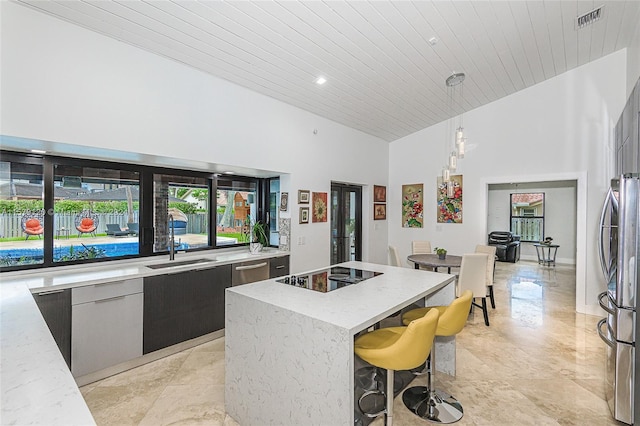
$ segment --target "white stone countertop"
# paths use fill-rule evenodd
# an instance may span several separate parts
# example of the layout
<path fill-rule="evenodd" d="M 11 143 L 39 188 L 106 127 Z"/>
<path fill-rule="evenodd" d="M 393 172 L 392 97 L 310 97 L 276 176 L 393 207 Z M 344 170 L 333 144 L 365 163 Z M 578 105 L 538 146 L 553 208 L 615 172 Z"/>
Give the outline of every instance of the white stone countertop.
<path fill-rule="evenodd" d="M 226 289 L 227 292 L 234 292 L 254 299 L 344 328 L 355 334 L 372 324 L 385 318 L 405 305 L 407 300 L 417 301 L 445 286 L 455 279 L 454 275 L 439 273 L 430 273 L 426 271 L 362 262 L 347 262 L 339 265 L 383 273 L 353 285 L 349 285 L 336 290 L 324 293 L 277 282 L 273 279 Z"/>
<path fill-rule="evenodd" d="M 6 284 L 19 284 L 26 285 L 33 293 L 44 291 L 96 284 L 112 281 L 175 273 L 192 269 L 201 269 L 240 262 L 265 259 L 287 255 L 290 253 L 274 249 L 268 249 L 256 254 L 252 254 L 245 248 L 228 251 L 207 251 L 192 253 L 177 253 L 174 261 L 169 261 L 166 255 L 160 257 L 142 258 L 83 265 L 78 265 L 26 271 L 8 272 L 0 274 L 0 280 L 2 287 Z M 206 259 L 210 262 L 186 264 L 156 269 L 152 269 L 147 266 L 153 265 L 175 263 L 196 259 Z"/>
<path fill-rule="evenodd" d="M 201 269 L 221 265 L 288 255 L 288 252 L 270 249 L 258 254 L 250 254 L 246 248 L 232 250 L 176 254 L 175 262 L 192 259 L 207 258 L 210 262 L 156 269 L 151 269 L 145 266 L 169 262 L 167 256 L 117 261 L 87 265 L 78 265 L 17 272 L 7 272 L 0 274 L 0 425 L 45 425 L 50 426 L 95 425 L 93 418 L 31 294 L 54 289 L 62 289 L 113 281 L 179 272 L 191 269 Z"/>

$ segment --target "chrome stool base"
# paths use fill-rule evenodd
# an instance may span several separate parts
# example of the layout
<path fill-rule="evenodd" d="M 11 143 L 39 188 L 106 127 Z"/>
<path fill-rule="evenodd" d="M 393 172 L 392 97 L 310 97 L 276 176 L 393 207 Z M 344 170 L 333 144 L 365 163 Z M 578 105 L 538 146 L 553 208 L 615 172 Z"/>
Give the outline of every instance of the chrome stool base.
<path fill-rule="evenodd" d="M 357 389 L 360 389 L 364 392 L 356 399 L 357 407 L 364 417 L 374 418 L 386 412 L 385 404 L 388 390 L 385 386 L 387 371 L 381 368 L 372 366 L 367 366 L 357 370 L 355 374 L 355 385 Z M 393 374 L 393 388 L 394 396 L 400 393 L 406 384 L 401 374 Z"/>
<path fill-rule="evenodd" d="M 430 392 L 428 388 L 424 386 L 415 386 L 405 390 L 402 397 L 404 403 L 407 408 L 416 415 L 423 419 L 431 422 L 448 424 L 459 421 L 463 415 L 463 409 L 460 403 L 452 396 L 437 390 Z"/>

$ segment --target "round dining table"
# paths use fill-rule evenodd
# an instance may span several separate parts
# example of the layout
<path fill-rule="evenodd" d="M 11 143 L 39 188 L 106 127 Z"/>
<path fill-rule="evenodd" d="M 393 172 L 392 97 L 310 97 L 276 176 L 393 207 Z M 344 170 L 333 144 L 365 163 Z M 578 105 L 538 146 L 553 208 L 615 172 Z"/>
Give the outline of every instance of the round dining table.
<path fill-rule="evenodd" d="M 432 267 L 437 272 L 439 267 L 446 267 L 448 273 L 451 273 L 451 268 L 458 268 L 461 266 L 462 256 L 450 255 L 446 255 L 445 259 L 440 259 L 437 254 L 414 254 L 407 257 L 408 261 L 413 262 L 415 269 L 420 269 L 420 266 Z"/>

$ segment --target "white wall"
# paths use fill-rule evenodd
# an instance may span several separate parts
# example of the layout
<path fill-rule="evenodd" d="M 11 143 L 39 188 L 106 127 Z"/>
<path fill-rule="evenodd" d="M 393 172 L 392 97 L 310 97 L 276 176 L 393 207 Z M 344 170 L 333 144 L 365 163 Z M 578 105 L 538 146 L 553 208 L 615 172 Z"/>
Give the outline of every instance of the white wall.
<path fill-rule="evenodd" d="M 487 234 L 487 184 L 497 183 L 577 180 L 577 226 L 576 273 L 577 285 L 576 308 L 579 312 L 599 313 L 595 296 L 604 289 L 596 251 L 597 222 L 603 197 L 613 170 L 613 130 L 626 100 L 626 51 L 620 51 L 472 111 L 464 115 L 465 129 L 470 141 L 466 157 L 460 161 L 459 173 L 463 173 L 463 224 L 436 224 L 436 178 L 445 162 L 444 132 L 447 123 L 441 123 L 393 142 L 390 149 L 389 199 L 389 244 L 398 246 L 402 259 L 409 255 L 411 239 L 429 239 L 433 246 L 444 246 L 452 253 L 471 252 L 476 244 L 484 242 Z M 400 192 L 402 183 L 425 183 L 425 228 L 411 229 L 401 227 Z"/>
<path fill-rule="evenodd" d="M 103 148 L 172 158 L 231 165 L 289 173 L 288 186 L 281 189 L 290 193 L 290 213 L 292 220 L 292 268 L 294 272 L 325 266 L 329 261 L 329 223 L 298 225 L 297 189 L 330 192 L 331 180 L 364 185 L 363 256 L 365 261 L 386 262 L 387 231 L 386 222 L 372 221 L 371 196 L 373 184 L 387 185 L 389 143 L 177 63 L 14 3 L 1 2 L 1 88 L 0 134 L 78 145 L 78 152 L 92 148 Z M 305 237 L 306 245 L 295 245 L 300 236 Z"/>
<path fill-rule="evenodd" d="M 575 264 L 576 259 L 577 193 L 576 182 L 560 181 L 562 182 L 538 182 L 511 184 L 491 184 L 488 191 L 487 226 L 487 231 L 510 231 L 510 195 L 514 193 L 531 192 L 531 193 L 540 192 L 545 194 L 544 217 L 545 237 L 553 237 L 553 243 L 561 246 L 558 250 L 556 263 Z M 537 260 L 536 248 L 529 242 L 521 242 L 521 260 Z"/>

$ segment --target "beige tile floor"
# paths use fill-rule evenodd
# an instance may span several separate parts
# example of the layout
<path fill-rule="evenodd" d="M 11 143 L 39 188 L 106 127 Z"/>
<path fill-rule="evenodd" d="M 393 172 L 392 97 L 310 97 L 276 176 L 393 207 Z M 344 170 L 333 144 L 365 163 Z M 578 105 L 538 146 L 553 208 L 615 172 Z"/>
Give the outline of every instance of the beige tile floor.
<path fill-rule="evenodd" d="M 616 425 L 603 398 L 604 346 L 594 329 L 599 318 L 575 313 L 575 270 L 572 266 L 542 267 L 533 262 L 522 261 L 516 264 L 497 263 L 495 288 L 497 309 L 490 311 L 490 328 L 484 325 L 481 310 L 475 310 L 457 341 L 457 374 L 455 378 L 441 374 L 437 376 L 437 387 L 450 391 L 462 404 L 466 413 L 458 425 Z M 81 390 L 98 425 L 238 425 L 224 412 L 224 340 L 219 339 L 86 386 Z M 424 425 L 428 423 L 413 416 L 397 397 L 395 403 L 395 425 Z M 413 384 L 422 384 L 427 378 L 419 376 Z M 384 422 L 380 417 L 371 425 L 380 426 Z"/>

